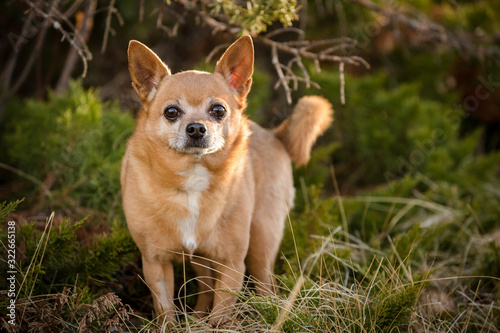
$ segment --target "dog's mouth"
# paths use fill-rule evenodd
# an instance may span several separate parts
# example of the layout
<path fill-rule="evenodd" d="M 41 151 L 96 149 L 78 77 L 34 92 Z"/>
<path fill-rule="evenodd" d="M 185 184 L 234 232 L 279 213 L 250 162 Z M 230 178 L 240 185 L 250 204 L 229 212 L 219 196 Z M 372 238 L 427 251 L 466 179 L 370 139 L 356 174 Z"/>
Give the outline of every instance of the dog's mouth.
<path fill-rule="evenodd" d="M 211 137 L 207 135 L 206 137 L 194 139 L 192 138 L 184 138 L 170 141 L 169 143 L 171 148 L 173 148 L 179 152 L 194 155 L 201 156 L 213 153 L 218 151 L 222 149 L 224 145 L 225 141 L 223 138 L 216 138 L 211 140 Z"/>
<path fill-rule="evenodd" d="M 208 138 L 205 137 L 200 139 L 195 139 L 189 138 L 186 142 L 185 147 L 186 149 L 191 148 L 198 148 L 205 149 L 210 147 L 209 141 Z"/>
<path fill-rule="evenodd" d="M 181 150 L 181 152 L 190 154 L 195 155 L 205 155 L 214 152 L 216 149 L 213 148 L 208 139 L 209 138 L 195 139 L 191 139 L 191 138 L 187 140 L 186 141 Z"/>

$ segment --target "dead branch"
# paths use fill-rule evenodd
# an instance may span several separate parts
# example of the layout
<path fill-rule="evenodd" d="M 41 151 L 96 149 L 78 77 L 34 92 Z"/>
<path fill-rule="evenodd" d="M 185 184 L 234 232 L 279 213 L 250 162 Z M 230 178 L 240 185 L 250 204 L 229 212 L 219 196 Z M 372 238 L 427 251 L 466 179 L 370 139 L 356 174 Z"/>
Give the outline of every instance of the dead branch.
<path fill-rule="evenodd" d="M 287 28 L 281 28 L 274 30 L 267 34 L 266 35 L 267 38 L 271 38 L 281 34 L 286 33 L 292 32 L 297 34 L 299 41 L 305 42 L 309 42 L 304 40 L 305 36 L 305 32 L 302 30 L 297 28 L 291 27 Z"/>
<path fill-rule="evenodd" d="M 113 14 L 114 14 L 119 22 L 120 26 L 123 26 L 125 22 L 124 22 L 123 18 L 114 5 L 116 0 L 111 0 L 107 10 L 107 13 L 105 29 L 102 46 L 101 49 L 101 53 L 105 53 L 108 41 L 108 38 L 110 33 L 114 36 L 115 32 L 111 27 L 111 21 Z"/>
<path fill-rule="evenodd" d="M 289 84 L 291 79 L 294 83 L 294 90 L 298 90 L 297 81 L 305 82 L 307 88 L 311 85 L 318 86 L 317 84 L 310 80 L 310 76 L 303 63 L 303 58 L 314 60 L 317 72 L 321 71 L 320 63 L 323 61 L 339 62 L 339 73 L 341 84 L 340 95 L 341 93 L 341 103 L 345 105 L 345 86 L 344 69 L 345 63 L 356 66 L 363 65 L 369 70 L 370 66 L 363 58 L 356 56 L 340 56 L 332 53 L 342 50 L 345 51 L 352 48 L 356 45 L 355 41 L 348 38 L 344 38 L 316 41 L 301 41 L 279 42 L 274 41 L 264 36 L 256 36 L 255 40 L 264 44 L 272 47 L 273 53 L 273 63 L 280 79 L 275 87 L 279 87 L 280 85 L 284 88 L 287 98 L 287 102 L 291 105 L 291 94 Z M 294 55 L 287 68 L 288 76 L 284 76 L 282 71 L 280 72 L 275 64 L 278 50 Z M 292 64 L 296 64 L 302 73 L 302 78 L 295 74 L 292 68 Z"/>
<path fill-rule="evenodd" d="M 322 52 L 316 53 L 310 51 L 304 47 L 296 47 L 290 46 L 284 43 L 274 41 L 268 38 L 260 36 L 257 36 L 253 39 L 256 41 L 269 46 L 274 47 L 283 52 L 297 56 L 297 55 L 307 59 L 317 60 L 321 61 L 342 62 L 352 65 L 358 66 L 361 64 L 365 66 L 368 70 L 371 66 L 362 58 L 358 56 L 340 56 L 326 53 Z"/>
<path fill-rule="evenodd" d="M 340 63 L 339 64 L 339 68 L 340 84 L 340 88 L 341 104 L 345 105 L 345 86 L 344 67 L 344 63 L 342 62 Z"/>
<path fill-rule="evenodd" d="M 206 58 L 206 62 L 210 62 L 214 56 L 220 52 L 221 50 L 225 50 L 229 45 L 228 43 L 224 43 L 217 46 L 212 50 Z"/>
<path fill-rule="evenodd" d="M 78 9 L 80 6 L 85 0 L 75 0 L 71 6 L 71 7 L 66 10 L 63 15 L 66 17 L 70 17 L 74 15 L 74 14 Z"/>
<path fill-rule="evenodd" d="M 278 56 L 277 48 L 276 44 L 271 46 L 272 50 L 272 63 L 275 68 L 277 75 L 278 73 L 279 80 L 276 85 L 275 88 L 276 89 L 281 85 L 285 91 L 286 96 L 288 104 L 292 104 L 291 90 L 288 84 L 288 80 L 285 78 Z"/>
<path fill-rule="evenodd" d="M 87 60 L 91 60 L 84 57 L 82 58 L 83 54 L 82 50 L 89 36 L 92 29 L 94 16 L 97 4 L 97 0 L 91 0 L 87 5 L 81 21 L 81 27 L 75 27 L 74 34 L 80 38 L 74 38 L 69 43 L 75 47 L 70 49 L 63 70 L 56 86 L 55 91 L 59 93 L 66 89 L 78 57 L 85 59 L 84 64 L 84 71 L 82 75 L 84 77 L 87 71 Z M 56 24 L 54 25 L 60 26 L 60 24 Z M 63 34 L 63 39 L 66 37 Z M 89 52 L 91 57 L 90 50 Z"/>
<path fill-rule="evenodd" d="M 85 77 L 88 66 L 88 61 L 92 59 L 92 55 L 86 44 L 85 40 L 79 32 L 77 28 L 72 24 L 66 16 L 54 8 L 52 12 L 47 13 L 41 8 L 39 4 L 29 0 L 25 0 L 25 2 L 35 14 L 48 21 L 54 28 L 60 32 L 62 36 L 61 41 L 67 40 L 69 44 L 73 47 L 83 63 L 84 67 L 82 77 Z M 63 26 L 63 24 L 68 27 L 67 31 Z"/>
<path fill-rule="evenodd" d="M 157 29 L 162 30 L 167 33 L 168 37 L 175 37 L 181 24 L 185 23 L 184 19 L 185 13 L 179 14 L 177 12 L 170 10 L 168 6 L 162 5 L 155 9 L 150 15 L 152 16 L 157 14 L 156 27 Z M 176 17 L 176 21 L 171 29 L 163 23 L 163 18 L 167 12 L 171 14 Z"/>
<path fill-rule="evenodd" d="M 271 47 L 272 57 L 271 61 L 278 76 L 278 80 L 275 85 L 275 89 L 282 87 L 285 93 L 288 104 L 292 104 L 292 90 L 298 90 L 298 82 L 303 82 L 308 89 L 311 85 L 318 87 L 319 85 L 311 81 L 308 71 L 303 62 L 305 58 L 314 61 L 317 71 L 321 71 L 320 62 L 336 62 L 341 64 L 339 68 L 343 70 L 345 64 L 357 66 L 362 65 L 368 69 L 370 66 L 364 59 L 358 56 L 343 56 L 335 53 L 343 50 L 344 53 L 354 49 L 356 45 L 356 41 L 345 37 L 315 41 L 305 40 L 303 30 L 292 27 L 278 29 L 271 32 L 264 36 L 258 35 L 253 37 L 255 42 Z M 187 0 L 178 0 L 184 6 L 186 10 L 193 10 L 203 23 L 212 29 L 212 33 L 216 33 L 222 31 L 235 35 L 241 33 L 241 28 L 236 26 L 232 26 L 225 22 L 209 15 L 204 8 L 199 8 L 194 2 Z M 295 35 L 295 39 L 283 42 L 273 40 L 272 38 L 286 33 Z M 280 52 L 293 56 L 286 65 L 281 63 L 279 57 Z M 225 46 L 221 45 L 212 50 L 207 58 L 210 59 Z M 345 97 L 343 94 L 344 85 L 342 85 L 341 92 L 341 99 L 345 104 Z M 297 74 L 294 69 L 296 65 L 301 74 Z M 341 81 L 343 81 L 344 77 L 342 72 Z"/>

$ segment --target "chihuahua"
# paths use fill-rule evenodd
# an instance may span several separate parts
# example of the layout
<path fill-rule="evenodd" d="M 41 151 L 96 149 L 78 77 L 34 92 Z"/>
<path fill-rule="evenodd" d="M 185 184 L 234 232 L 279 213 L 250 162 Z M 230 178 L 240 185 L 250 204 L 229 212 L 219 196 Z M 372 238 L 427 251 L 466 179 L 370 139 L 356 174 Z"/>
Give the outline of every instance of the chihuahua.
<path fill-rule="evenodd" d="M 283 233 L 285 220 L 294 200 L 294 190 L 291 161 L 297 166 L 308 162 L 312 145 L 333 121 L 333 109 L 326 99 L 316 96 L 302 97 L 294 108 L 292 115 L 273 130 L 264 129 L 244 116 L 246 98 L 251 86 L 254 62 L 253 42 L 249 36 L 243 36 L 231 45 L 219 60 L 213 73 L 190 70 L 173 74 L 154 52 L 138 41 L 131 41 L 128 50 L 129 68 L 133 87 L 142 102 L 142 108 L 137 117 L 135 130 L 128 142 L 121 170 L 121 182 L 124 210 L 129 230 L 141 253 L 145 280 L 152 292 L 155 310 L 170 326 L 175 322 L 173 262 L 189 259 L 198 280 L 199 293 L 193 313 L 203 317 L 212 311 L 210 322 L 216 324 L 229 318 L 237 293 L 242 287 L 246 269 L 261 296 L 275 293 L 273 269 Z"/>

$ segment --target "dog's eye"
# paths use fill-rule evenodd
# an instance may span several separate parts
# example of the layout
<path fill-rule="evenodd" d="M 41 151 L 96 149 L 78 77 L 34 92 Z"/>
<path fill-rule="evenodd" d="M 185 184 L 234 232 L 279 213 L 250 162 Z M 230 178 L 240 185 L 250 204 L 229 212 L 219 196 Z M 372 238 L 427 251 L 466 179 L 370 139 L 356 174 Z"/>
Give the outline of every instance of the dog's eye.
<path fill-rule="evenodd" d="M 224 107 L 221 105 L 217 104 L 213 106 L 212 107 L 210 113 L 216 118 L 220 120 L 221 119 L 226 115 L 226 111 Z"/>
<path fill-rule="evenodd" d="M 180 112 L 178 108 L 174 106 L 170 106 L 164 109 L 164 115 L 167 119 L 172 121 L 176 119 L 180 116 Z"/>

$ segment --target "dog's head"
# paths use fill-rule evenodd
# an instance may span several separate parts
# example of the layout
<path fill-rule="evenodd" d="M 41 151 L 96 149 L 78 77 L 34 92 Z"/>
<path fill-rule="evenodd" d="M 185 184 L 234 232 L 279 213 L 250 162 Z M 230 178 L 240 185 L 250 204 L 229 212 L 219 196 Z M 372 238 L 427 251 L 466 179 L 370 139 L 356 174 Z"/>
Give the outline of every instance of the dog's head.
<path fill-rule="evenodd" d="M 183 153 L 201 156 L 221 150 L 238 130 L 243 110 L 246 105 L 246 96 L 251 88 L 254 57 L 252 40 L 248 35 L 239 39 L 228 48 L 216 65 L 214 73 L 191 71 L 182 72 L 172 75 L 169 69 L 154 52 L 139 42 L 131 41 L 128 48 L 129 68 L 132 80 L 132 84 L 143 104 L 143 108 L 139 117 L 141 129 L 155 144 Z"/>

